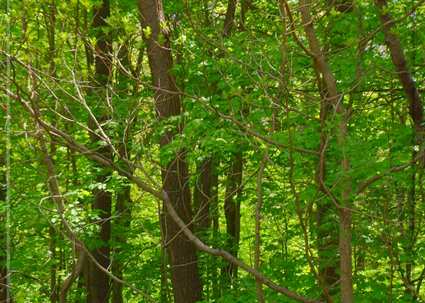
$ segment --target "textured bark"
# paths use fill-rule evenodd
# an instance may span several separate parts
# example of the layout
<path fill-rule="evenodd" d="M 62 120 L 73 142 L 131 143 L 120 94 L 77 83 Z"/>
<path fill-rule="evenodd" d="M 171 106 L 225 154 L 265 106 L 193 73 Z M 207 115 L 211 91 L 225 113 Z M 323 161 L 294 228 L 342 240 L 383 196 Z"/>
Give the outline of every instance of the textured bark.
<path fill-rule="evenodd" d="M 141 16 L 141 22 L 143 29 L 150 28 L 148 35 L 145 29 L 144 36 L 147 47 L 149 62 L 155 94 L 155 107 L 159 119 L 164 119 L 182 114 L 181 99 L 173 76 L 171 72 L 173 64 L 168 31 L 166 27 L 162 4 L 161 0 L 150 0 L 146 1 L 139 1 Z M 181 231 L 166 209 L 165 224 L 166 238 L 171 265 L 173 289 L 174 298 L 176 303 L 189 303 L 199 301 L 202 296 L 202 288 L 198 268 L 196 248 Z M 192 221 L 191 196 L 188 181 L 188 169 L 183 150 L 179 150 L 168 164 L 162 167 L 162 173 L 163 189 L 167 194 L 171 203 L 182 220 L 192 228 L 191 219 Z M 160 144 L 163 148 L 173 140 L 174 133 L 168 132 L 161 137 Z"/>
<path fill-rule="evenodd" d="M 110 13 L 109 0 L 103 0 L 99 6 L 94 7 L 94 17 L 92 26 L 96 32 L 96 42 L 94 55 L 95 71 L 93 84 L 96 92 L 101 97 L 97 105 L 92 107 L 98 109 L 94 113 L 99 124 L 107 119 L 107 115 L 104 109 L 106 102 L 104 99 L 106 95 L 105 91 L 111 72 L 111 38 L 102 30 L 107 25 L 106 21 Z M 111 236 L 111 222 L 110 224 L 112 197 L 111 193 L 102 189 L 95 189 L 93 193 L 95 197 L 91 208 L 99 213 L 99 231 L 98 238 L 101 243 L 98 247 L 91 252 L 95 259 L 105 268 L 109 268 L 110 264 L 110 248 L 109 243 Z M 109 277 L 92 262 L 87 260 L 86 278 L 87 296 L 87 302 L 92 303 L 100 303 L 107 302 L 109 298 L 109 287 L 110 281 Z M 95 134 L 99 131 L 97 123 L 90 119 L 88 124 L 92 132 L 90 136 L 93 144 L 98 144 L 102 139 Z M 96 177 L 97 183 L 105 183 L 107 178 L 111 173 L 107 170 L 103 169 Z M 108 146 L 103 146 L 97 150 L 107 159 L 112 159 L 112 154 Z"/>

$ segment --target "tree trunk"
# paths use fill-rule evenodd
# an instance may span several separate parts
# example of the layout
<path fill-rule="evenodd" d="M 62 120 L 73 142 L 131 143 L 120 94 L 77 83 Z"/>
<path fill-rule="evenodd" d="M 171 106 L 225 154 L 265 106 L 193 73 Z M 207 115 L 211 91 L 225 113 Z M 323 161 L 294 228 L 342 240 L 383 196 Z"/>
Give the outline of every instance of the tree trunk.
<path fill-rule="evenodd" d="M 252 0 L 241 0 L 240 13 L 240 24 L 239 26 L 241 30 L 245 30 L 246 14 L 248 13 L 249 9 L 252 9 L 253 7 Z"/>
<path fill-rule="evenodd" d="M 147 47 L 149 62 L 155 94 L 155 106 L 159 120 L 180 115 L 182 111 L 181 100 L 174 78 L 171 72 L 173 65 L 169 39 L 169 33 L 166 24 L 161 0 L 150 0 L 146 1 L 139 1 L 141 16 L 141 23 L 144 30 L 144 37 Z M 169 214 L 165 209 L 165 223 L 166 237 L 171 265 L 173 289 L 174 298 L 176 303 L 191 303 L 200 300 L 202 296 L 202 288 L 199 273 L 195 246 L 189 241 Z M 162 167 L 162 176 L 163 188 L 181 219 L 192 227 L 191 221 L 192 217 L 190 189 L 188 185 L 188 168 L 183 149 L 175 152 L 175 157 Z M 162 149 L 173 140 L 174 133 L 168 132 L 161 137 L 160 145 Z"/>
<path fill-rule="evenodd" d="M 51 79 L 56 79 L 56 66 L 55 62 L 56 54 L 56 40 L 55 36 L 56 22 L 56 9 L 55 0 L 51 0 L 47 5 L 47 7 L 44 11 L 44 14 L 47 31 L 48 41 L 48 51 L 49 71 L 49 75 L 53 78 Z M 60 286 L 57 280 L 57 271 L 61 269 L 56 267 L 61 264 L 57 259 L 56 248 L 57 244 L 56 237 L 58 236 L 53 226 L 49 226 L 49 253 L 53 261 L 50 270 L 50 302 L 54 303 L 58 302 L 58 291 Z M 50 146 L 51 153 L 54 154 L 56 148 L 54 143 L 52 142 Z"/>
<path fill-rule="evenodd" d="M 194 201 L 195 213 L 194 218 L 195 226 L 200 238 L 207 243 L 214 243 L 216 234 L 215 234 L 218 217 L 217 208 L 218 195 L 217 188 L 218 184 L 217 165 L 217 160 L 212 156 L 197 164 L 197 177 L 194 190 Z M 204 278 L 203 284 L 204 286 L 205 299 L 213 298 L 217 299 L 216 294 L 220 292 L 217 289 L 219 278 L 218 271 L 219 267 L 216 259 L 209 256 L 205 256 L 206 258 L 202 265 L 201 271 Z"/>
<path fill-rule="evenodd" d="M 341 303 L 350 303 L 354 302 L 352 279 L 352 245 L 351 240 L 352 236 L 351 223 L 352 216 L 350 199 L 351 191 L 351 183 L 348 174 L 350 168 L 349 161 L 345 152 L 346 139 L 348 134 L 347 125 L 347 114 L 343 104 L 342 96 L 338 92 L 335 78 L 327 62 L 315 32 L 313 21 L 311 15 L 311 0 L 300 0 L 300 11 L 303 24 L 315 66 L 316 70 L 321 77 L 326 91 L 326 97 L 323 101 L 325 106 L 332 106 L 340 120 L 335 131 L 338 145 L 341 149 L 341 163 L 342 177 L 340 190 L 341 194 L 340 199 L 336 199 L 326 186 L 324 176 L 319 176 L 319 181 L 321 188 L 332 202 L 338 207 L 339 223 L 339 239 L 340 269 Z M 320 166 L 325 164 L 324 158 L 327 142 L 321 148 Z"/>
<path fill-rule="evenodd" d="M 114 254 L 116 256 L 112 265 L 112 274 L 122 280 L 123 280 L 123 263 L 120 258 L 119 254 L 123 251 L 120 245 L 124 245 L 127 241 L 126 232 L 130 226 L 131 215 L 130 210 L 130 204 L 131 200 L 130 193 L 131 188 L 129 184 L 122 187 L 124 188 L 120 188 L 116 198 L 116 213 L 118 217 L 114 222 L 114 228 L 115 226 L 117 231 L 114 237 L 114 239 L 118 246 L 118 247 L 114 249 Z M 118 282 L 114 280 L 112 283 L 112 303 L 123 303 L 123 284 Z"/>
<path fill-rule="evenodd" d="M 210 207 L 211 203 L 214 198 L 213 193 L 214 179 L 216 178 L 215 165 L 212 158 L 209 158 L 205 160 L 198 164 L 197 171 L 197 181 L 194 190 L 194 205 L 196 212 L 195 218 L 196 226 L 198 231 L 205 231 L 211 227 L 212 219 L 210 213 Z"/>
<path fill-rule="evenodd" d="M 236 10 L 237 0 L 228 0 L 228 4 L 225 17 L 223 29 L 223 36 L 227 36 L 231 33 L 233 26 L 234 28 L 234 23 Z"/>
<path fill-rule="evenodd" d="M 242 182 L 243 164 L 243 157 L 241 152 L 238 152 L 231 161 L 231 166 L 228 173 L 225 195 L 224 208 L 226 220 L 226 230 L 228 238 L 227 241 L 227 249 L 233 256 L 237 257 L 239 248 L 240 232 L 240 198 Z M 234 282 L 237 276 L 237 267 L 230 263 L 223 268 L 224 279 L 225 287 L 231 286 Z"/>
<path fill-rule="evenodd" d="M 226 223 L 227 242 L 226 247 L 233 256 L 237 257 L 239 249 L 240 231 L 240 198 L 242 181 L 243 161 L 243 157 L 242 152 L 238 151 L 231 160 L 230 168 L 227 176 L 225 196 L 224 208 Z M 228 0 L 228 4 L 223 29 L 223 36 L 227 37 L 230 35 L 235 23 L 235 15 L 237 0 Z M 235 287 L 235 283 L 237 276 L 237 272 L 238 268 L 229 262 L 222 268 L 223 282 L 224 283 L 222 288 L 225 289 L 231 286 Z"/>
<path fill-rule="evenodd" d="M 94 60 L 95 64 L 95 72 L 93 81 L 94 93 L 97 93 L 100 99 L 92 108 L 96 119 L 90 118 L 89 123 L 89 127 L 92 132 L 90 135 L 92 143 L 98 145 L 103 144 L 101 137 L 97 135 L 100 130 L 100 123 L 107 120 L 106 105 L 106 93 L 107 85 L 111 72 L 111 49 L 112 49 L 110 36 L 103 30 L 107 25 L 106 20 L 110 14 L 109 0 L 103 0 L 100 5 L 94 7 L 94 17 L 92 26 L 95 30 L 96 37 L 95 56 Z M 109 268 L 110 264 L 110 248 L 109 243 L 111 236 L 111 222 L 110 224 L 112 197 L 111 193 L 104 189 L 98 188 L 93 191 L 94 199 L 92 209 L 99 213 L 99 231 L 98 238 L 101 244 L 91 252 L 97 261 L 105 268 Z M 109 297 L 110 278 L 93 263 L 88 260 L 87 263 L 88 268 L 86 272 L 87 302 L 94 303 L 103 303 L 108 301 Z M 104 184 L 111 172 L 106 169 L 101 169 L 96 178 L 96 183 Z M 109 146 L 102 146 L 96 150 L 106 158 L 111 160 L 112 156 Z"/>
<path fill-rule="evenodd" d="M 387 0 L 374 0 L 379 10 L 379 15 L 385 38 L 385 42 L 390 52 L 392 62 L 394 66 L 405 94 L 409 102 L 409 112 L 414 124 L 415 130 L 419 140 L 423 143 L 424 129 L 425 128 L 423 124 L 424 118 L 423 107 L 418 89 L 411 73 L 408 67 L 407 61 L 398 36 L 392 31 L 395 23 L 390 14 L 385 11 L 387 3 Z"/>
<path fill-rule="evenodd" d="M 395 34 L 393 30 L 395 23 L 388 10 L 386 0 L 375 0 L 384 34 L 385 42 L 390 53 L 391 59 L 404 92 L 409 102 L 409 113 L 413 122 L 415 138 L 413 144 L 418 146 L 418 150 L 413 149 L 412 159 L 416 158 L 417 154 L 424 151 L 425 128 L 424 123 L 424 112 L 421 97 L 413 76 L 408 66 L 407 60 L 400 42 L 399 37 Z M 419 163 L 412 163 L 411 182 L 407 199 L 407 244 L 404 249 L 408 259 L 405 265 L 405 274 L 404 281 L 406 292 L 411 294 L 414 299 L 418 295 L 415 289 L 415 280 L 413 276 L 414 268 L 414 251 L 416 239 L 416 184 L 417 166 L 423 168 L 425 164 L 425 156 L 422 156 Z"/>

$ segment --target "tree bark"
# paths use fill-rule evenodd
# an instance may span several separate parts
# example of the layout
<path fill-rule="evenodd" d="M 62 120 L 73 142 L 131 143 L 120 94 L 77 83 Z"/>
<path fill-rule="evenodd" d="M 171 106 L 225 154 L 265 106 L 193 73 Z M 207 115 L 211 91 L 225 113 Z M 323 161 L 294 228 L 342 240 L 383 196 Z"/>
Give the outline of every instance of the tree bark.
<path fill-rule="evenodd" d="M 391 56 L 391 59 L 397 73 L 400 82 L 403 88 L 405 94 L 409 102 L 409 112 L 415 127 L 416 134 L 422 142 L 423 140 L 425 126 L 423 124 L 424 118 L 423 107 L 420 95 L 412 75 L 409 69 L 405 55 L 398 36 L 394 32 L 394 27 L 395 23 L 390 14 L 385 11 L 387 4 L 387 0 L 374 0 L 379 10 L 379 15 L 384 34 L 386 44 Z"/>
<path fill-rule="evenodd" d="M 141 23 L 144 30 L 144 38 L 147 48 L 149 62 L 155 94 L 155 105 L 159 120 L 180 115 L 182 111 L 181 98 L 171 71 L 173 64 L 168 30 L 165 24 L 165 19 L 161 0 L 150 0 L 146 1 L 138 1 L 141 14 Z M 196 248 L 181 231 L 179 227 L 165 209 L 165 226 L 166 238 L 171 265 L 173 289 L 174 298 L 176 303 L 191 303 L 200 300 L 202 296 L 202 288 L 198 268 Z M 163 189 L 167 194 L 173 206 L 182 220 L 191 227 L 192 214 L 190 189 L 188 185 L 188 168 L 183 149 L 175 153 L 175 157 L 162 167 L 162 175 Z M 162 149 L 172 141 L 175 134 L 167 131 L 160 139 L 160 145 Z"/>
<path fill-rule="evenodd" d="M 218 218 L 217 207 L 218 196 L 217 195 L 218 178 L 217 171 L 217 161 L 213 155 L 197 164 L 197 176 L 194 189 L 194 202 L 195 212 L 194 219 L 196 231 L 201 239 L 207 243 L 215 243 L 216 233 L 217 229 L 215 229 Z M 208 299 L 212 297 L 216 299 L 219 297 L 217 289 L 219 278 L 218 270 L 219 268 L 218 264 L 215 259 L 208 256 L 207 256 L 200 269 L 204 278 L 203 282 L 205 299 Z"/>
<path fill-rule="evenodd" d="M 119 253 L 123 251 L 120 245 L 123 245 L 127 242 L 126 231 L 130 226 L 131 215 L 130 210 L 130 204 L 131 200 L 130 193 L 131 188 L 129 184 L 127 184 L 118 190 L 116 201 L 116 212 L 118 217 L 114 222 L 114 227 L 116 226 L 117 231 L 115 235 L 114 234 L 114 239 L 118 245 L 114 250 L 114 254 L 116 257 L 112 265 L 112 274 L 122 280 L 123 280 L 123 263 L 120 259 Z M 123 284 L 114 280 L 112 283 L 112 303 L 123 303 Z"/>
<path fill-rule="evenodd" d="M 210 213 L 210 206 L 214 198 L 213 194 L 214 179 L 216 178 L 215 165 L 212 158 L 208 158 L 199 163 L 197 169 L 197 181 L 195 185 L 194 192 L 194 204 L 196 211 L 195 220 L 196 226 L 198 231 L 205 231 L 211 227 L 212 219 Z"/>
<path fill-rule="evenodd" d="M 424 113 L 421 96 L 408 65 L 407 60 L 398 35 L 394 31 L 395 22 L 388 11 L 386 0 L 374 0 L 378 10 L 379 16 L 385 39 L 385 43 L 390 53 L 391 59 L 397 74 L 398 78 L 409 103 L 409 113 L 413 123 L 413 127 L 415 136 L 413 144 L 419 146 L 418 150 L 413 150 L 411 159 L 415 159 L 419 153 L 423 152 L 424 148 L 425 125 L 424 124 Z M 406 292 L 411 294 L 414 299 L 418 295 L 415 289 L 415 279 L 413 278 L 414 266 L 414 252 L 416 233 L 416 192 L 417 166 L 423 168 L 425 164 L 425 156 L 422 156 L 419 163 L 412 163 L 411 182 L 407 198 L 407 233 L 408 243 L 404 248 L 409 260 L 405 263 L 405 274 L 404 281 Z"/>
<path fill-rule="evenodd" d="M 100 98 L 99 102 L 92 107 L 96 119 L 90 118 L 88 124 L 92 132 L 90 135 L 92 143 L 98 145 L 102 145 L 102 138 L 97 135 L 101 127 L 99 124 L 107 119 L 107 114 L 105 109 L 107 84 L 111 73 L 111 56 L 112 44 L 110 36 L 104 29 L 107 25 L 106 20 L 110 14 L 110 7 L 109 0 L 104 0 L 98 5 L 93 8 L 94 17 L 92 25 L 95 31 L 96 38 L 96 42 L 94 55 L 95 71 L 93 82 L 95 88 L 94 92 L 98 94 Z M 110 223 L 112 199 L 111 193 L 104 189 L 98 188 L 93 191 L 94 200 L 91 208 L 99 213 L 98 229 L 99 227 L 98 239 L 102 243 L 91 252 L 95 259 L 105 268 L 109 268 L 110 264 L 110 247 L 109 242 L 111 238 L 111 223 Z M 86 280 L 87 294 L 87 302 L 94 303 L 103 303 L 108 301 L 109 297 L 109 293 L 110 281 L 109 277 L 92 262 L 87 258 Z M 104 184 L 111 172 L 103 168 L 96 178 L 97 183 Z M 97 151 L 108 159 L 112 159 L 112 154 L 109 146 L 101 146 Z"/>
<path fill-rule="evenodd" d="M 240 198 L 242 181 L 243 161 L 243 156 L 241 151 L 239 151 L 231 158 L 230 165 L 227 177 L 224 204 L 224 208 L 226 223 L 227 242 L 226 244 L 227 248 L 233 256 L 237 257 L 239 249 L 240 231 Z M 231 33 L 234 26 L 237 0 L 229 0 L 228 3 L 223 29 L 223 37 L 228 37 Z M 236 280 L 238 268 L 231 263 L 227 263 L 222 269 L 223 281 L 223 289 L 233 286 L 234 288 Z"/>
<path fill-rule="evenodd" d="M 236 10 L 237 0 L 228 0 L 228 4 L 225 17 L 223 29 L 223 36 L 228 36 L 231 32 L 235 22 L 235 16 Z"/>
<path fill-rule="evenodd" d="M 343 104 L 343 96 L 338 93 L 335 78 L 327 62 L 314 29 L 313 20 L 311 16 L 311 0 L 300 0 L 300 10 L 302 21 L 316 69 L 323 81 L 324 86 L 326 90 L 325 105 L 331 106 L 340 119 L 335 130 L 337 139 L 337 143 L 341 149 L 341 168 L 343 173 L 341 185 L 341 196 L 338 201 L 325 185 L 324 176 L 320 176 L 319 182 L 322 188 L 337 207 L 339 218 L 339 238 L 340 270 L 341 302 L 346 303 L 352 303 L 354 300 L 352 280 L 352 245 L 351 240 L 352 236 L 351 223 L 352 216 L 350 199 L 351 191 L 351 182 L 348 176 L 350 166 L 349 161 L 345 153 L 346 138 L 348 134 L 347 123 L 347 114 Z M 327 143 L 321 146 L 321 165 L 324 165 L 324 156 Z"/>

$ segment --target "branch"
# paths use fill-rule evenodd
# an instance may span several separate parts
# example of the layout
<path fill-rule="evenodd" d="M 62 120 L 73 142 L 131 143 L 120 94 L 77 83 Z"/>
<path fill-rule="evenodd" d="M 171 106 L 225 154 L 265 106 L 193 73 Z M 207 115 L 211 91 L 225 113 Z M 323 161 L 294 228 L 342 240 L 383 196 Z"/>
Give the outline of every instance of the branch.
<path fill-rule="evenodd" d="M 110 168 L 126 178 L 137 186 L 142 190 L 163 201 L 170 215 L 186 236 L 198 249 L 214 256 L 220 257 L 229 262 L 239 267 L 253 276 L 259 281 L 275 291 L 300 302 L 307 303 L 321 303 L 321 301 L 309 299 L 301 295 L 275 283 L 258 271 L 254 269 L 235 257 L 225 250 L 212 248 L 203 243 L 199 238 L 194 235 L 183 221 L 178 215 L 172 205 L 166 192 L 156 190 L 137 176 L 98 154 L 90 150 L 85 146 L 77 142 L 69 135 L 40 119 L 35 109 L 31 108 L 31 105 L 23 100 L 18 96 L 8 90 L 8 95 L 21 103 L 30 114 L 36 122 L 39 129 L 38 134 L 43 130 L 49 135 L 59 137 L 64 140 L 65 145 L 99 164 Z M 64 215 L 65 208 L 62 195 L 61 195 L 53 163 L 48 153 L 43 137 L 39 137 L 40 142 L 44 156 L 45 163 L 49 172 L 49 187 L 52 193 L 52 197 L 56 203 L 58 212 L 64 227 L 66 236 L 79 248 L 81 248 L 95 265 L 112 279 L 127 286 L 136 291 L 145 295 L 142 291 L 115 276 L 102 266 L 96 260 L 87 249 L 82 241 L 80 241 L 72 230 Z"/>
<path fill-rule="evenodd" d="M 356 193 L 357 195 L 363 193 L 369 186 L 385 177 L 386 176 L 391 175 L 389 174 L 402 171 L 405 169 L 409 167 L 424 157 L 425 153 L 423 150 L 422 152 L 418 153 L 412 160 L 407 163 L 397 166 L 391 168 L 383 172 L 384 173 L 377 174 L 364 181 L 359 185 L 357 190 Z"/>
<path fill-rule="evenodd" d="M 275 283 L 265 276 L 260 272 L 254 269 L 224 250 L 210 247 L 204 243 L 198 238 L 192 232 L 178 215 L 175 210 L 169 199 L 168 194 L 164 191 L 162 191 L 162 199 L 167 209 L 168 213 L 176 223 L 182 230 L 188 239 L 200 250 L 214 256 L 220 257 L 225 260 L 237 266 L 250 274 L 256 278 L 256 280 L 267 286 L 273 290 L 299 302 L 308 303 L 321 303 L 321 301 L 316 300 L 307 298 L 299 294 L 279 285 Z"/>

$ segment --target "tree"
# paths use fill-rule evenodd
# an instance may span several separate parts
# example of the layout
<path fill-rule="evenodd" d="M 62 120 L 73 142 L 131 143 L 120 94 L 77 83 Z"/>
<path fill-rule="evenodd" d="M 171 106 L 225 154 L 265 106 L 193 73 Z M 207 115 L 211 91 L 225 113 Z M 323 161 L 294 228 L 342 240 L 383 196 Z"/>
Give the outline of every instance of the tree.
<path fill-rule="evenodd" d="M 181 95 L 176 86 L 175 79 L 171 72 L 173 65 L 169 39 L 170 34 L 166 24 L 161 0 L 140 1 L 141 22 L 144 32 L 144 38 L 146 42 L 150 68 L 152 76 L 152 83 L 155 93 L 155 107 L 159 120 L 182 115 Z M 171 265 L 174 298 L 176 303 L 187 303 L 199 301 L 202 296 L 202 287 L 198 269 L 196 250 L 193 244 L 181 233 L 179 227 L 165 209 L 165 223 L 166 237 Z M 181 149 L 175 152 L 174 156 L 162 165 L 161 171 L 164 193 L 169 197 L 170 201 L 186 224 L 192 225 L 191 221 L 193 217 L 192 210 L 190 189 L 188 185 L 188 168 L 185 158 L 185 151 Z M 175 134 L 171 131 L 167 131 L 160 139 L 161 148 L 166 148 L 172 141 Z M 182 124 L 178 123 L 176 131 L 181 131 Z"/>
<path fill-rule="evenodd" d="M 0 122 L 4 127 L 0 154 L 8 157 L 0 166 L 1 191 L 0 221 L 6 225 L 0 243 L 9 248 L 7 255 L 0 254 L 0 276 L 14 302 L 216 302 L 421 302 L 424 298 L 424 185 L 423 60 L 425 56 L 421 46 L 425 40 L 425 12 L 422 1 L 253 1 L 94 1 L 9 1 L 4 14 L 0 14 Z"/>

